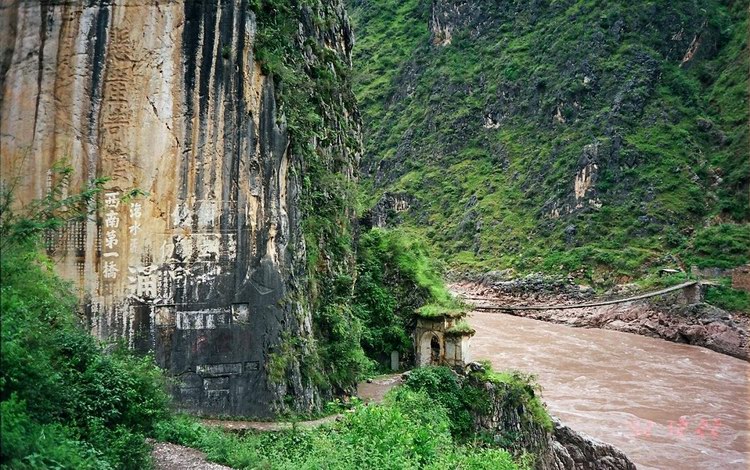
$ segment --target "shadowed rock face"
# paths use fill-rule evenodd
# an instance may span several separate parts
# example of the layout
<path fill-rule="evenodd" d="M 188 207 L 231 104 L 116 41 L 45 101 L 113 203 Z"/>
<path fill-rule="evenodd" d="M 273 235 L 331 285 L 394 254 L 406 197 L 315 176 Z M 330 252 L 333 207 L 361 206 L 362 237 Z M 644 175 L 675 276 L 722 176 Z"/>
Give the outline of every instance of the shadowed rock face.
<path fill-rule="evenodd" d="M 565 470 L 569 469 L 582 470 L 635 470 L 636 467 L 623 452 L 609 444 L 601 442 L 566 426 L 557 419 L 553 418 L 554 431 L 547 452 L 544 457 L 545 461 L 538 467 L 547 470 Z"/>
<path fill-rule="evenodd" d="M 0 145 L 4 178 L 21 175 L 19 198 L 22 203 L 43 196 L 52 183 L 51 165 L 65 157 L 75 170 L 74 187 L 97 176 L 111 176 L 95 219 L 70 225 L 63 234 L 47 239 L 48 249 L 58 258 L 61 273 L 82 287 L 90 329 L 99 338 L 120 338 L 139 351 L 153 351 L 159 364 L 177 379 L 174 394 L 183 409 L 199 413 L 264 416 L 278 410 L 283 396 L 291 392 L 297 409 L 310 409 L 320 402 L 319 391 L 293 372 L 280 383 L 270 383 L 267 372 L 268 356 L 278 349 L 282 332 L 301 338 L 312 336 L 309 304 L 299 292 L 305 269 L 305 248 L 301 230 L 299 160 L 290 150 L 290 135 L 277 108 L 274 81 L 263 74 L 252 54 L 257 21 L 244 0 L 151 2 L 129 0 L 88 2 L 5 2 L 1 3 L 0 74 Z M 333 18 L 332 30 L 317 36 L 337 36 L 333 51 L 349 60 L 350 34 L 344 13 Z M 133 187 L 147 192 L 147 196 L 121 199 Z M 331 11 L 343 12 L 338 1 L 330 1 Z M 333 143 L 327 152 L 342 152 Z"/>

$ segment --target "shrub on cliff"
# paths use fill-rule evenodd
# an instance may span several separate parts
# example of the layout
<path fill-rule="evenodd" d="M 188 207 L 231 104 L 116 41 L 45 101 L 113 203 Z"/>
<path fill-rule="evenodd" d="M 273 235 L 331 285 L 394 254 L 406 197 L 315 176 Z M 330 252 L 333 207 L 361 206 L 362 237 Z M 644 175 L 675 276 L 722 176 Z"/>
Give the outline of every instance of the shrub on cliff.
<path fill-rule="evenodd" d="M 537 393 L 538 388 L 532 377 L 516 372 L 493 372 L 488 364 L 484 364 L 481 370 L 471 372 L 468 376 L 458 375 L 446 367 L 426 367 L 412 370 L 403 387 L 410 390 L 423 392 L 430 396 L 434 401 L 446 409 L 451 423 L 451 431 L 457 439 L 473 439 L 484 432 L 479 423 L 487 419 L 495 409 L 503 409 L 500 418 L 508 420 L 513 413 L 518 413 L 519 429 L 505 429 L 504 434 L 488 436 L 504 447 L 521 452 L 532 439 L 526 438 L 536 433 L 552 430 L 552 422 Z M 488 385 L 495 391 L 491 394 Z"/>
<path fill-rule="evenodd" d="M 280 347 L 286 351 L 285 358 L 274 354 L 273 382 L 283 381 L 290 366 L 299 363 L 303 382 L 311 382 L 325 394 L 350 393 L 358 377 L 371 371 L 371 362 L 365 356 L 360 345 L 361 324 L 351 310 L 354 261 L 354 238 L 352 227 L 355 190 L 352 170 L 356 155 L 360 154 L 359 116 L 350 84 L 349 42 L 351 38 L 347 20 L 334 4 L 301 2 L 290 0 L 252 0 L 244 3 L 255 16 L 257 28 L 253 43 L 255 57 L 265 75 L 272 79 L 280 118 L 284 119 L 289 137 L 290 174 L 299 179 L 301 185 L 298 204 L 302 218 L 304 250 L 295 250 L 307 257 L 307 269 L 299 279 L 304 285 L 300 300 L 310 303 L 314 341 L 288 341 Z"/>
<path fill-rule="evenodd" d="M 418 309 L 427 304 L 437 305 L 443 308 L 452 307 L 454 302 L 427 253 L 423 243 L 419 239 L 397 230 L 373 229 L 362 234 L 359 240 L 357 258 L 357 278 L 354 291 L 353 311 L 363 324 L 362 345 L 368 356 L 386 364 L 391 351 L 397 351 L 407 360 L 413 353 L 412 334 Z"/>

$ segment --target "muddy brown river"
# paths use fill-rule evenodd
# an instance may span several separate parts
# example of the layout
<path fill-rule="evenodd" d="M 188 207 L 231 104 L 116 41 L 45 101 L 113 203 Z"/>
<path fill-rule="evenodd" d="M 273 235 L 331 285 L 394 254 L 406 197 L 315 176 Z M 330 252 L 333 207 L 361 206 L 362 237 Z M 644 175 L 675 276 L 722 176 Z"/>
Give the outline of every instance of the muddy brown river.
<path fill-rule="evenodd" d="M 534 373 L 543 388 L 543 397 L 551 412 L 575 429 L 619 447 L 642 469 L 677 469 L 750 470 L 750 364 L 700 347 L 678 344 L 631 334 L 597 329 L 582 329 L 501 314 L 473 312 L 469 320 L 477 332 L 471 342 L 470 353 L 473 360 L 489 359 L 496 370 L 515 369 Z"/>

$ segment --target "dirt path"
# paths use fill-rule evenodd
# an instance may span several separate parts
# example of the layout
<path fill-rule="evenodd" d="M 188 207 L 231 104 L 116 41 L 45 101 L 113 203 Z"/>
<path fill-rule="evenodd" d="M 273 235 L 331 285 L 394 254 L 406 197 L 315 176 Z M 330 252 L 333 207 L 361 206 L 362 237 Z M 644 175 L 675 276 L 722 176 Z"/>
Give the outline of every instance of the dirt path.
<path fill-rule="evenodd" d="M 382 402 L 383 398 L 386 393 L 397 385 L 401 383 L 402 373 L 397 373 L 378 377 L 373 379 L 369 382 L 362 382 L 358 384 L 358 397 L 367 403 L 378 403 Z"/>
<path fill-rule="evenodd" d="M 170 443 L 159 442 L 154 444 L 154 448 L 152 452 L 154 463 L 155 470 L 233 470 L 229 467 L 209 462 L 208 463 L 204 454 L 198 450 Z"/>
<path fill-rule="evenodd" d="M 293 422 L 281 421 L 252 421 L 230 420 L 202 419 L 201 421 L 204 425 L 221 428 L 228 431 L 244 431 L 273 432 L 293 429 L 296 425 L 297 428 L 306 429 L 314 428 L 324 424 L 332 422 L 342 415 L 336 414 L 313 420 Z"/>

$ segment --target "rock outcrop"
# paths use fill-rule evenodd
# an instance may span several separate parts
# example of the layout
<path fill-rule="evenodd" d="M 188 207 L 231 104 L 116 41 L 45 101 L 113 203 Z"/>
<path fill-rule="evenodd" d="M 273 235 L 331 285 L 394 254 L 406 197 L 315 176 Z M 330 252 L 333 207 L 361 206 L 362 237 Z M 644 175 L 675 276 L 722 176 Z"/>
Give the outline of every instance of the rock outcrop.
<path fill-rule="evenodd" d="M 401 221 L 400 214 L 410 210 L 414 201 L 409 195 L 398 193 L 384 193 L 379 200 L 364 216 L 363 225 L 374 227 L 383 228 L 396 225 Z"/>
<path fill-rule="evenodd" d="M 540 467 L 546 470 L 635 470 L 636 467 L 623 452 L 613 446 L 602 442 L 574 430 L 564 425 L 557 418 L 553 418 L 554 431 L 550 440 L 548 450 L 544 457 L 544 462 Z"/>
<path fill-rule="evenodd" d="M 489 407 L 473 413 L 475 431 L 493 436 L 495 440 L 511 451 L 518 454 L 528 451 L 536 456 L 534 467 L 538 470 L 635 470 L 635 466 L 622 451 L 609 444 L 604 443 L 568 427 L 552 416 L 550 425 L 545 426 L 540 416 L 542 411 L 535 409 L 534 399 L 536 391 L 529 385 L 520 394 L 517 390 L 511 393 L 512 386 L 492 380 L 483 380 L 476 372 L 482 373 L 485 367 L 477 363 L 470 363 L 467 368 L 469 383 L 485 392 L 489 399 Z M 524 399 L 523 394 L 533 399 Z"/>
<path fill-rule="evenodd" d="M 265 71 L 255 52 L 263 26 L 245 0 L 148 2 L 140 0 L 86 1 L 0 3 L 0 147 L 4 179 L 21 175 L 18 197 L 22 203 L 44 196 L 54 182 L 53 163 L 65 158 L 75 171 L 71 192 L 96 177 L 110 177 L 94 219 L 70 225 L 62 234 L 47 239 L 48 250 L 58 259 L 61 273 L 81 288 L 91 331 L 100 338 L 119 338 L 137 350 L 154 352 L 157 360 L 176 380 L 173 392 L 182 409 L 198 413 L 264 416 L 289 405 L 301 411 L 318 407 L 324 390 L 302 374 L 299 354 L 284 358 L 282 375 L 271 381 L 268 362 L 283 349 L 282 336 L 295 337 L 309 355 L 314 345 L 309 295 L 303 295 L 307 266 L 302 207 L 305 162 L 292 144 L 300 136 L 287 126 L 288 109 L 279 100 L 279 81 Z M 353 40 L 342 4 L 337 0 L 322 0 L 313 8 L 291 4 L 300 25 L 292 30 L 307 66 L 318 60 L 333 71 L 335 62 L 348 69 Z M 346 180 L 353 177 L 356 155 L 349 147 L 358 127 L 356 109 L 349 107 L 338 118 L 351 121 L 354 133 L 339 123 L 322 138 L 301 144 L 338 163 L 330 170 Z M 341 104 L 335 93 L 319 98 L 328 111 Z M 134 187 L 146 192 L 146 196 L 124 198 Z M 335 89 L 348 90 L 348 83 L 341 81 Z"/>

